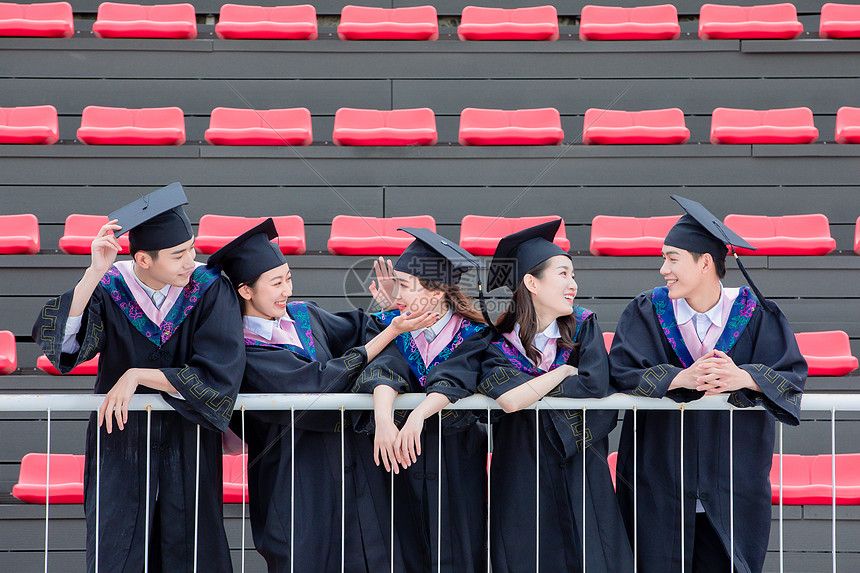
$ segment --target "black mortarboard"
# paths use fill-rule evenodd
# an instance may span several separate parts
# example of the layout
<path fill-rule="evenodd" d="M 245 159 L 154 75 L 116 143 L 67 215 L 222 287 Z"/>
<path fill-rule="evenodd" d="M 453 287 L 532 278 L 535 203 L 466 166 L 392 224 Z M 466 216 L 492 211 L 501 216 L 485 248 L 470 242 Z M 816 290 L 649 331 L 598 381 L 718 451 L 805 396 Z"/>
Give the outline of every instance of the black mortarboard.
<path fill-rule="evenodd" d="M 664 244 L 681 248 L 688 251 L 698 253 L 709 253 L 716 258 L 725 258 L 727 254 L 727 245 L 755 250 L 755 248 L 729 228 L 702 205 L 698 202 L 675 195 L 670 195 L 672 199 L 679 203 L 686 212 L 671 229 L 664 240 Z"/>
<path fill-rule="evenodd" d="M 488 271 L 488 292 L 506 285 L 513 292 L 527 273 L 544 261 L 554 256 L 559 255 L 570 256 L 562 248 L 552 243 L 561 223 L 561 218 L 528 228 L 504 237 L 499 242 Z"/>
<path fill-rule="evenodd" d="M 218 250 L 209 257 L 207 266 L 220 266 L 235 288 L 254 280 L 262 274 L 286 263 L 286 259 L 277 245 L 272 242 L 278 235 L 273 219 L 269 218 L 258 225 L 247 231 Z"/>
<path fill-rule="evenodd" d="M 434 232 L 424 228 L 398 228 L 415 237 L 414 241 L 407 247 L 394 266 L 395 270 L 413 275 L 421 279 L 448 284 L 457 284 L 462 274 L 472 268 L 479 268 L 483 266 L 481 262 L 458 245 L 448 240 Z"/>
<path fill-rule="evenodd" d="M 130 250 L 156 251 L 179 245 L 191 239 L 193 235 L 191 224 L 182 206 L 188 202 L 181 184 L 177 182 L 150 193 L 108 215 L 110 220 L 116 219 L 118 225 L 123 228 L 114 234 L 118 237 L 129 231 Z"/>
<path fill-rule="evenodd" d="M 739 268 L 765 309 L 772 310 L 769 303 L 760 292 L 735 251 L 734 247 L 756 250 L 752 245 L 728 227 L 700 203 L 677 195 L 670 195 L 686 212 L 670 230 L 664 241 L 665 245 L 681 248 L 688 251 L 698 253 L 709 253 L 716 259 L 720 258 L 724 260 L 730 248 Z"/>

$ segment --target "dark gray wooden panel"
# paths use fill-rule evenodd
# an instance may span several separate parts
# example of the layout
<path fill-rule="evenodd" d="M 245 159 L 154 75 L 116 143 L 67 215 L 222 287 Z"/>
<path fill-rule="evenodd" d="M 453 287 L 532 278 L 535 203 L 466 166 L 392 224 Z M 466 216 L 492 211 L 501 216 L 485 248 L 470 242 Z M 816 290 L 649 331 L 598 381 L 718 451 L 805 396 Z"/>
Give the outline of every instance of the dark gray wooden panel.
<path fill-rule="evenodd" d="M 860 79 L 764 78 L 706 79 L 694 74 L 691 79 L 570 79 L 522 81 L 511 79 L 415 80 L 393 79 L 393 104 L 395 108 L 428 107 L 441 114 L 457 114 L 465 107 L 478 107 L 511 109 L 535 107 L 556 107 L 562 114 L 582 114 L 589 108 L 633 110 L 678 107 L 688 114 L 709 115 L 718 107 L 765 109 L 806 106 L 819 114 L 834 114 L 847 100 L 834 94 L 849 94 L 860 88 Z M 570 70 L 568 77 L 576 76 L 576 70 Z"/>
<path fill-rule="evenodd" d="M 199 187 L 183 184 L 189 203 L 185 208 L 192 222 L 196 223 L 204 214 L 214 214 L 252 217 L 288 215 L 301 215 L 306 224 L 327 224 L 339 214 L 383 217 L 383 194 L 381 188 L 340 186 L 334 189 L 323 185 L 315 187 L 295 187 L 291 185 L 291 170 L 284 168 L 281 184 L 263 187 L 241 186 L 228 187 L 220 186 Z M 62 224 L 71 211 L 88 207 L 94 212 L 110 211 L 151 191 L 155 187 L 111 186 L 22 186 L 0 186 L 0 194 L 3 198 L 0 214 L 34 213 L 42 224 Z"/>
<path fill-rule="evenodd" d="M 216 106 L 263 109 L 277 108 L 306 107 L 314 114 L 334 114 L 339 107 L 391 109 L 390 81 L 366 79 L 353 80 L 341 79 L 330 80 L 294 79 L 296 75 L 290 74 L 289 79 L 278 80 L 272 79 L 233 80 L 157 79 L 0 79 L 0 93 L 4 94 L 3 103 L 6 107 L 49 104 L 55 106 L 61 115 L 80 115 L 84 108 L 89 105 L 135 108 L 173 106 L 182 107 L 184 114 L 208 116 Z M 156 73 L 136 69 L 133 78 L 159 77 Z M 154 60 L 163 64 L 165 54 L 153 53 Z M 118 61 L 117 66 L 128 69 L 129 62 Z M 139 59 L 137 54 L 127 53 L 127 58 Z M 72 134 L 64 133 L 64 139 L 71 139 Z"/>
<path fill-rule="evenodd" d="M 336 0 L 315 0 L 313 4 L 317 10 L 317 14 L 339 14 L 342 9 L 348 2 Z M 224 2 L 220 0 L 194 0 L 190 2 L 195 8 L 196 14 L 218 14 Z M 96 13 L 101 2 L 97 0 L 76 0 L 74 7 L 75 13 Z M 246 1 L 241 0 L 230 3 L 246 5 L 269 6 L 273 7 L 285 5 L 284 0 L 260 0 Z M 391 0 L 363 0 L 361 5 L 388 8 L 392 7 Z M 140 0 L 137 4 L 150 5 L 162 3 L 158 0 Z"/>
<path fill-rule="evenodd" d="M 579 78 L 627 80 L 631 78 L 721 78 L 728 81 L 737 78 L 841 78 L 857 77 L 860 67 L 856 54 L 860 49 L 860 42 L 821 42 L 743 43 L 736 40 L 704 42 L 694 39 L 671 42 L 465 42 L 446 40 L 435 42 L 401 42 L 381 41 L 347 42 L 323 40 L 303 42 L 203 40 L 183 41 L 105 40 L 78 38 L 59 43 L 36 39 L 0 40 L 0 51 L 4 52 L 0 78 L 153 78 L 221 80 L 363 79 L 454 79 L 495 78 L 564 79 Z M 171 66 L 164 66 L 164 57 L 170 57 Z M 263 105 L 247 95 L 253 106 Z"/>

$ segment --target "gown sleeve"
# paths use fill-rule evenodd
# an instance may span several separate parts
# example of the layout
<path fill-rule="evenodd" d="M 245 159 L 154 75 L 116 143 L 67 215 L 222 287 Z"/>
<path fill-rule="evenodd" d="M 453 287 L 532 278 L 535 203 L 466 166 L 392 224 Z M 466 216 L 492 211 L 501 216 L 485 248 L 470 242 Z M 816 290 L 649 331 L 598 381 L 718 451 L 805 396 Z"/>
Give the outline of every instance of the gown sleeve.
<path fill-rule="evenodd" d="M 552 397 L 585 398 L 602 398 L 611 393 L 609 381 L 609 366 L 603 336 L 595 314 L 591 314 L 581 325 L 577 341 L 579 343 L 578 354 L 577 374 L 566 378 L 552 391 L 546 395 Z"/>
<path fill-rule="evenodd" d="M 460 399 L 477 393 L 478 382 L 487 349 L 493 338 L 493 331 L 488 327 L 479 332 L 474 334 L 461 343 L 451 355 L 445 361 L 438 364 L 428 374 L 426 389 L 426 393 L 436 392 L 444 395 L 453 403 Z"/>
<path fill-rule="evenodd" d="M 105 330 L 102 317 L 103 304 L 102 288 L 97 286 L 82 316 L 82 326 L 76 337 L 80 347 L 73 353 L 63 353 L 62 349 L 70 308 L 74 294 L 74 288 L 57 297 L 48 300 L 41 310 L 32 330 L 32 335 L 48 358 L 61 374 L 66 374 L 79 364 L 94 357 L 104 346 Z"/>
<path fill-rule="evenodd" d="M 356 346 L 363 346 L 365 342 L 365 333 L 368 324 L 372 319 L 370 315 L 360 308 L 349 311 L 344 311 L 332 313 L 320 308 L 315 302 L 311 301 L 306 303 L 310 314 L 314 315 L 318 323 L 322 326 L 332 356 L 338 357 L 343 355 Z"/>
<path fill-rule="evenodd" d="M 638 396 L 654 398 L 668 397 L 678 402 L 686 402 L 699 398 L 703 393 L 690 390 L 678 390 L 668 391 L 669 386 L 674 378 L 684 369 L 680 366 L 673 363 L 664 341 L 665 337 L 656 315 L 650 296 L 646 293 L 638 296 L 628 304 L 618 322 L 609 356 L 609 364 L 612 381 L 619 391 Z"/>
<path fill-rule="evenodd" d="M 166 393 L 161 394 L 169 404 L 184 417 L 209 429 L 225 431 L 229 423 L 245 364 L 243 329 L 237 295 L 224 277 L 220 277 L 206 292 L 199 303 L 201 316 L 194 330 L 183 335 L 191 338 L 192 356 L 182 367 L 161 369 L 169 381 L 184 399 L 178 399 Z"/>
<path fill-rule="evenodd" d="M 800 421 L 800 407 L 802 395 L 808 371 L 807 363 L 800 352 L 794 334 L 785 317 L 775 304 L 771 303 L 771 311 L 759 309 L 760 323 L 754 330 L 752 343 L 753 349 L 751 363 L 737 365 L 749 373 L 761 390 L 761 393 L 746 389 L 733 392 L 730 397 L 730 401 L 734 406 L 743 407 L 761 405 L 779 421 L 791 425 L 798 425 Z"/>
<path fill-rule="evenodd" d="M 358 393 L 367 393 L 372 394 L 375 388 L 380 385 L 385 385 L 393 388 L 399 393 L 406 393 L 409 388 L 410 369 L 408 364 L 397 346 L 395 341 L 385 347 L 363 370 L 354 384 L 352 391 Z M 369 340 L 384 330 L 388 326 L 374 316 L 366 325 L 366 338 Z M 408 332 L 399 336 L 411 336 Z"/>

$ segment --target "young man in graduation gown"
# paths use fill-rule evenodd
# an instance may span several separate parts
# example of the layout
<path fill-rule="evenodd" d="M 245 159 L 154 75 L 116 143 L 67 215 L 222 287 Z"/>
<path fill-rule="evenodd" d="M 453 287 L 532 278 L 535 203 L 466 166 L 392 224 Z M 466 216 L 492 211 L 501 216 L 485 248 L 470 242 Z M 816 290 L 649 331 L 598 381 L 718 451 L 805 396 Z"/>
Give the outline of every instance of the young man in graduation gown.
<path fill-rule="evenodd" d="M 642 410 L 626 413 L 619 449 L 617 490 L 630 537 L 638 534 L 638 569 L 641 573 L 735 571 L 744 573 L 761 571 L 767 550 L 771 518 L 771 491 L 769 477 L 774 447 L 775 421 L 797 425 L 807 368 L 786 318 L 775 303 L 764 299 L 739 261 L 739 266 L 752 287 L 731 288 L 722 286 L 728 245 L 753 248 L 698 203 L 672 195 L 687 212 L 669 232 L 662 248 L 663 263 L 660 272 L 667 284 L 639 295 L 627 306 L 618 323 L 610 355 L 611 374 L 618 389 L 633 395 L 690 402 L 707 395 L 723 395 L 734 408 L 761 406 L 764 410 L 743 410 L 683 411 L 676 411 Z M 683 469 L 680 457 L 683 444 Z"/>
<path fill-rule="evenodd" d="M 104 571 L 142 571 L 148 538 L 149 571 L 189 572 L 196 569 L 215 573 L 232 570 L 222 514 L 222 462 L 221 433 L 228 425 L 245 363 L 238 298 L 221 272 L 195 264 L 194 235 L 182 205 L 188 203 L 180 184 L 175 183 L 146 196 L 110 215 L 111 221 L 100 230 L 92 245 L 92 262 L 75 288 L 46 302 L 32 331 L 35 339 L 61 374 L 100 353 L 94 393 L 107 395 L 98 413 L 91 415 L 86 435 L 85 500 L 88 569 Z M 175 410 L 151 413 L 126 410 L 131 396 L 143 393 L 159 393 Z M 114 262 L 120 247 L 116 236 L 129 232 L 131 261 Z M 149 492 L 146 486 L 149 463 Z"/>

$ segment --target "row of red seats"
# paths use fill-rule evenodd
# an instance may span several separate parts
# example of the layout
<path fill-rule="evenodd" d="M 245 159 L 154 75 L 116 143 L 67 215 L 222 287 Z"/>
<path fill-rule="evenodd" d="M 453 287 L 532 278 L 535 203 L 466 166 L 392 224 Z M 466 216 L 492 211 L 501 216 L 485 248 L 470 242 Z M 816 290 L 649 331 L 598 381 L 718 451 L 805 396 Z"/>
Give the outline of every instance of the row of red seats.
<path fill-rule="evenodd" d="M 72 504 L 83 503 L 84 456 L 72 454 L 50 454 L 50 468 L 48 468 L 48 454 L 30 453 L 24 456 L 21 462 L 18 483 L 13 486 L 12 495 L 22 501 L 30 503 Z M 247 475 L 246 468 L 247 458 L 240 455 L 223 455 L 223 503 L 240 503 L 248 501 Z M 46 479 L 50 470 L 50 480 Z"/>
<path fill-rule="evenodd" d="M 795 335 L 801 352 L 809 364 L 809 376 L 843 376 L 858 368 L 858 359 L 851 354 L 850 341 L 846 332 L 842 331 L 801 332 Z M 15 340 L 14 335 L 9 331 L 0 331 L 0 375 L 9 374 L 18 368 Z M 95 375 L 97 372 L 99 356 L 95 357 L 80 364 L 71 371 L 69 375 Z M 52 365 L 44 354 L 37 359 L 36 368 L 52 375 L 59 375 L 59 371 Z M 604 332 L 604 341 L 608 352 L 611 346 L 614 332 Z"/>
<path fill-rule="evenodd" d="M 167 38 L 192 39 L 197 36 L 195 8 L 189 4 L 141 5 L 106 2 L 100 5 L 92 31 L 100 38 Z M 699 37 L 703 39 L 792 39 L 804 32 L 793 3 L 747 6 L 704 4 L 699 15 Z M 673 40 L 681 36 L 677 10 L 672 4 L 628 8 L 588 5 L 582 8 L 579 35 L 581 40 Z M 318 37 L 316 10 L 312 5 L 266 7 L 224 4 L 215 29 L 218 37 L 228 39 L 286 39 L 313 40 Z M 435 40 L 439 38 L 438 16 L 433 5 L 387 9 L 349 5 L 343 8 L 337 35 L 344 40 L 383 39 L 406 40 Z M 559 36 L 558 14 L 554 6 L 507 9 L 466 6 L 463 11 L 457 35 L 463 40 L 557 40 Z M 74 33 L 72 6 L 65 2 L 28 5 L 0 3 L 0 36 L 71 37 Z M 819 33 L 822 38 L 860 38 L 860 6 L 828 3 L 822 6 Z"/>
<path fill-rule="evenodd" d="M 787 505 L 832 505 L 834 497 L 833 484 L 833 467 L 834 457 L 830 455 L 810 455 L 784 454 L 781 462 L 779 454 L 774 454 L 770 476 L 773 506 L 780 504 L 780 462 L 782 466 L 782 504 Z M 836 454 L 835 459 L 836 478 L 835 499 L 837 505 L 860 505 L 860 454 Z M 607 459 L 614 486 L 616 478 L 617 452 L 611 452 Z"/>
<path fill-rule="evenodd" d="M 824 255 L 835 250 L 835 241 L 830 234 L 829 221 L 824 214 L 769 216 L 730 214 L 725 219 L 725 224 L 747 239 L 757 250 L 737 249 L 743 255 Z M 340 215 L 333 218 L 327 248 L 334 255 L 399 255 L 414 238 L 396 228 L 404 226 L 422 227 L 436 231 L 436 220 L 430 215 L 384 218 Z M 596 256 L 659 256 L 664 237 L 679 216 L 648 217 L 644 218 L 598 215 L 591 222 L 590 252 Z M 460 245 L 474 255 L 492 255 L 500 237 L 556 217 L 552 216 L 511 218 L 468 215 L 461 220 Z M 202 254 L 210 254 L 263 219 L 205 214 L 199 221 L 196 248 Z M 40 248 L 38 219 L 32 214 L 0 216 L 0 254 L 35 254 Z M 72 214 L 67 217 L 58 248 L 68 254 L 89 254 L 91 243 L 101 226 L 107 222 L 107 216 Z M 273 217 L 280 234 L 278 243 L 283 254 L 300 255 L 306 252 L 304 221 L 299 215 Z M 569 251 L 570 245 L 562 223 L 555 240 L 560 247 Z M 858 218 L 855 234 L 855 251 L 860 255 L 860 218 Z M 128 239 L 124 236 L 119 239 L 123 254 L 128 254 Z"/>
<path fill-rule="evenodd" d="M 807 362 L 810 376 L 844 376 L 858 368 L 858 358 L 851 354 L 850 339 L 845 331 L 822 331 L 820 332 L 807 332 L 795 334 L 799 349 Z M 609 352 L 614 338 L 614 332 L 608 331 L 603 333 L 604 342 L 607 352 Z"/>
<path fill-rule="evenodd" d="M 186 140 L 184 112 L 178 107 L 136 109 L 89 106 L 83 110 L 77 138 L 87 145 L 183 145 Z M 434 145 L 438 139 L 434 111 L 428 108 L 385 110 L 339 108 L 335 115 L 332 140 L 336 145 L 357 146 L 387 146 Z M 218 107 L 212 111 L 205 139 L 214 145 L 310 145 L 313 140 L 311 113 L 305 108 L 259 110 Z M 466 108 L 460 113 L 459 138 L 460 145 L 558 145 L 565 139 L 559 111 L 554 108 L 509 110 Z M 715 108 L 711 120 L 710 141 L 714 144 L 803 144 L 815 142 L 819 136 L 811 109 L 802 107 L 767 110 Z M 677 108 L 633 112 L 592 108 L 585 111 L 582 140 L 586 145 L 643 144 L 684 144 L 690 137 L 683 111 Z M 58 116 L 53 105 L 0 108 L 0 144 L 55 144 L 59 139 Z M 860 108 L 842 107 L 837 111 L 835 139 L 840 144 L 860 143 Z"/>

